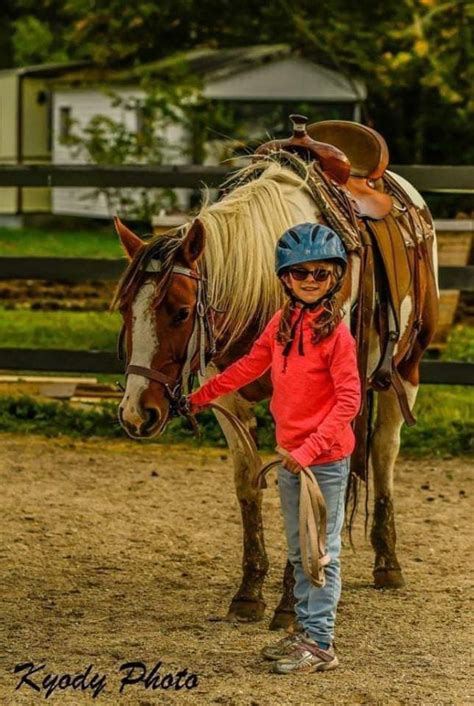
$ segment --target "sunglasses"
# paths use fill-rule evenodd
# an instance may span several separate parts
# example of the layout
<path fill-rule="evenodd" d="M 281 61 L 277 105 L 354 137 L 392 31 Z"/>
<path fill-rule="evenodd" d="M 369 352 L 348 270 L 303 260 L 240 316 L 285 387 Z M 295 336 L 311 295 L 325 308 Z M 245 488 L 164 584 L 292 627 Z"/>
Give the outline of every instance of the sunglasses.
<path fill-rule="evenodd" d="M 309 275 L 311 274 L 316 282 L 323 282 L 327 280 L 332 273 L 332 271 L 327 269 L 322 268 L 318 268 L 313 270 L 308 270 L 304 268 L 290 268 L 289 271 L 290 275 L 297 281 L 302 281 L 306 280 Z"/>

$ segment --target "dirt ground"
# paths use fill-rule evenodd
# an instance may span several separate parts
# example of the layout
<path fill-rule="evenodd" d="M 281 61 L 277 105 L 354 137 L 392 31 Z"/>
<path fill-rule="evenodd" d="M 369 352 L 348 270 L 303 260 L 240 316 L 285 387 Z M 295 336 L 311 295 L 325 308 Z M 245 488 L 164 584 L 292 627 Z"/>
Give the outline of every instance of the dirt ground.
<path fill-rule="evenodd" d="M 101 282 L 94 281 L 78 283 L 70 283 L 39 280 L 10 280 L 0 282 L 0 299 L 3 303 L 3 308 L 8 309 L 37 310 L 102 311 L 108 311 L 112 297 L 117 283 L 113 281 Z"/>
<path fill-rule="evenodd" d="M 474 702 L 468 671 L 469 644 L 468 605 L 473 481 L 468 460 L 398 460 L 396 484 L 400 557 L 408 585 L 400 591 L 375 591 L 371 586 L 372 551 L 363 538 L 362 517 L 358 519 L 357 554 L 345 543 L 342 560 L 343 593 L 338 616 L 337 644 L 341 667 L 332 673 L 288 677 L 268 674 L 268 665 L 258 658 L 259 648 L 281 635 L 267 631 L 272 609 L 276 605 L 285 557 L 284 539 L 275 485 L 265 491 L 266 542 L 272 564 L 266 584 L 267 613 L 262 623 L 231 624 L 223 620 L 228 603 L 239 582 L 241 533 L 238 505 L 233 490 L 231 459 L 222 450 L 140 445 L 132 442 L 76 441 L 2 435 L 0 457 L 2 496 L 0 557 L 2 584 L 0 703 L 9 705 L 42 703 L 49 681 L 38 693 L 26 685 L 14 691 L 25 672 L 13 673 L 16 664 L 46 665 L 30 678 L 39 685 L 47 674 L 78 675 L 92 665 L 87 681 L 96 673 L 106 676 L 105 688 L 94 700 L 91 686 L 84 690 L 56 689 L 48 699 L 58 704 L 213 704 L 257 706 L 327 704 L 408 705 L 469 704 Z M 124 662 L 145 662 L 147 676 L 160 660 L 159 677 L 187 668 L 179 683 L 197 674 L 198 684 L 194 689 L 146 689 L 142 683 L 132 684 L 119 694 Z"/>

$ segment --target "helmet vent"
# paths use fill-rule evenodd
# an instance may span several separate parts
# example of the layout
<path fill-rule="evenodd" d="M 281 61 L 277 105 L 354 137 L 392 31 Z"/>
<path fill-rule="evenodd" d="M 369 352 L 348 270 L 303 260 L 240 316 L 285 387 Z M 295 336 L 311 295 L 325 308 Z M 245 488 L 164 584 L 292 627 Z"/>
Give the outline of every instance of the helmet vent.
<path fill-rule="evenodd" d="M 295 242 L 299 244 L 301 243 L 301 240 L 299 236 L 295 231 L 291 230 L 289 230 L 288 233 L 288 235 L 292 237 Z"/>
<path fill-rule="evenodd" d="M 279 248 L 291 249 L 291 247 L 288 243 L 284 241 L 280 241 L 278 245 Z"/>

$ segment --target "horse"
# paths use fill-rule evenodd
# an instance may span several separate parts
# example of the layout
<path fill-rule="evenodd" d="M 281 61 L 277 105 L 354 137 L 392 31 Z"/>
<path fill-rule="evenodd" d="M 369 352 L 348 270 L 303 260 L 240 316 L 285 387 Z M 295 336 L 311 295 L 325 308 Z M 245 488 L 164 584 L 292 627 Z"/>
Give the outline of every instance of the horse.
<path fill-rule="evenodd" d="M 275 242 L 286 229 L 301 222 L 323 222 L 306 178 L 274 160 L 260 159 L 252 166 L 254 178 L 248 178 L 248 169 L 237 174 L 237 186 L 212 205 L 205 204 L 195 218 L 181 228 L 155 237 L 146 243 L 116 218 L 116 229 L 129 263 L 114 298 L 123 318 L 123 337 L 129 364 L 125 390 L 118 413 L 120 423 L 130 437 L 140 439 L 161 435 L 176 401 L 173 392 L 184 371 L 196 371 L 200 364 L 199 381 L 204 382 L 249 351 L 250 347 L 275 312 L 282 306 L 285 294 L 274 272 Z M 376 587 L 396 588 L 404 585 L 403 572 L 397 557 L 394 505 L 394 466 L 400 449 L 400 432 L 404 419 L 393 387 L 377 392 L 376 416 L 371 438 L 374 507 L 370 539 L 375 553 L 373 572 Z M 261 620 L 266 606 L 262 591 L 268 565 L 263 532 L 261 491 L 250 483 L 249 462 L 232 426 L 222 414 L 214 410 L 227 441 L 233 462 L 235 487 L 243 523 L 243 572 L 240 586 L 231 600 L 226 618 L 252 621 Z M 408 295 L 402 303 L 400 337 L 395 347 L 399 371 L 410 409 L 414 407 L 420 380 L 419 364 L 436 328 L 438 295 L 436 235 L 431 241 L 431 268 L 424 260 L 420 264 L 420 299 L 418 309 Z M 269 371 L 259 379 L 220 399 L 218 403 L 238 417 L 256 441 L 255 403 L 270 398 L 272 389 Z M 361 259 L 357 252 L 349 252 L 347 273 L 340 295 L 345 312 L 344 321 L 350 328 L 352 307 L 357 300 Z M 284 570 L 282 595 L 271 622 L 271 630 L 289 626 L 293 618 L 292 566 L 288 561 Z M 375 370 L 380 358 L 380 341 L 376 326 L 370 326 L 368 374 Z M 420 210 L 430 214 L 420 194 L 404 178 L 391 174 Z M 198 317 L 204 330 L 205 318 L 213 334 L 195 341 L 189 360 L 189 340 L 195 336 Z M 414 309 L 421 313 L 422 323 L 414 333 Z"/>

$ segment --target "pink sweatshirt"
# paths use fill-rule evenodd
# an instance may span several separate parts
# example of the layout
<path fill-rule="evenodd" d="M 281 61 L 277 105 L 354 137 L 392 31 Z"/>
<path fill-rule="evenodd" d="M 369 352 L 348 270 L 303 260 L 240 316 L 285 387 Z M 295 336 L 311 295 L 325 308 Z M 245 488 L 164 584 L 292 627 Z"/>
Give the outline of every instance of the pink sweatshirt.
<path fill-rule="evenodd" d="M 313 311 L 306 310 L 303 316 L 303 341 L 304 355 L 299 354 L 298 343 L 300 328 L 298 324 L 296 339 L 291 346 L 285 371 L 283 348 L 275 339 L 282 311 L 277 311 L 249 352 L 189 396 L 190 401 L 199 406 L 203 406 L 220 396 L 242 387 L 261 376 L 270 368 L 273 387 L 270 410 L 275 421 L 277 444 L 283 448 L 302 466 L 314 465 L 339 460 L 353 452 L 355 439 L 351 424 L 360 409 L 360 382 L 357 365 L 355 341 L 345 323 L 341 322 L 329 337 L 316 344 L 311 343 L 311 333 L 308 322 L 321 312 L 320 308 Z M 296 321 L 300 308 L 293 313 L 292 323 Z"/>

